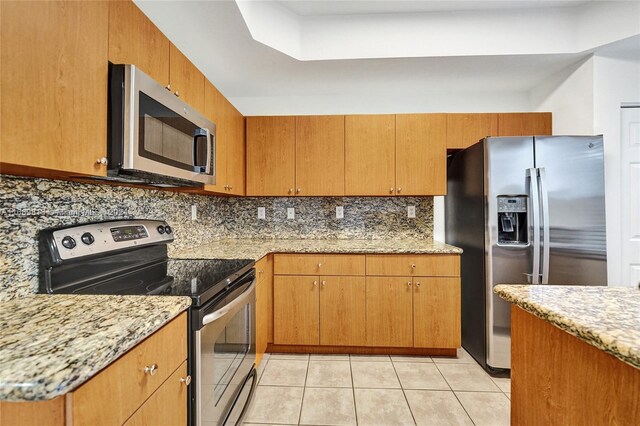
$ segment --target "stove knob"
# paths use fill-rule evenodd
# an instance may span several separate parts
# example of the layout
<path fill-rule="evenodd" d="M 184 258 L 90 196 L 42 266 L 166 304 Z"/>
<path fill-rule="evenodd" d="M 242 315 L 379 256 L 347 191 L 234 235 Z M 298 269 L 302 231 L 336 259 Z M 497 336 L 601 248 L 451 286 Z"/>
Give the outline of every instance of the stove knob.
<path fill-rule="evenodd" d="M 167 234 L 171 234 L 172 233 L 172 229 L 171 227 L 167 225 L 167 226 L 164 227 L 165 231 Z"/>
<path fill-rule="evenodd" d="M 93 242 L 94 244 L 95 239 L 91 233 L 87 232 L 81 236 L 81 240 L 84 244 L 89 245 L 91 245 Z"/>
<path fill-rule="evenodd" d="M 160 224 L 157 228 L 157 232 L 160 234 L 164 234 L 165 232 L 165 227 L 164 227 L 161 225 Z"/>
<path fill-rule="evenodd" d="M 75 246 L 76 248 L 76 242 L 73 238 L 69 236 L 65 236 L 62 240 L 62 246 L 68 249 L 73 249 Z"/>

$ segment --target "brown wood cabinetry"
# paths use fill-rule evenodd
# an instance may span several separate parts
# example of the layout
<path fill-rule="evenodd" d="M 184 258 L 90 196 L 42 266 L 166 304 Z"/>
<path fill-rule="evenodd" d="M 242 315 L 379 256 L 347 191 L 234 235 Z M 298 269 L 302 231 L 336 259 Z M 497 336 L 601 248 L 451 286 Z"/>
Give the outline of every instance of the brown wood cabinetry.
<path fill-rule="evenodd" d="M 365 275 L 365 255 L 337 254 L 279 254 L 274 257 L 274 274 L 292 275 Z"/>
<path fill-rule="evenodd" d="M 385 347 L 413 347 L 413 342 L 412 283 L 411 278 L 399 277 L 366 277 L 366 341 L 368 346 Z"/>
<path fill-rule="evenodd" d="M 204 76 L 191 62 L 183 53 L 172 44 L 170 44 L 170 52 L 169 56 L 170 60 L 170 70 L 169 74 L 170 80 L 170 89 L 173 93 L 199 112 L 204 114 L 205 108 L 204 92 L 205 90 L 205 80 Z"/>
<path fill-rule="evenodd" d="M 2 425 L 21 424 L 36 424 L 61 426 L 65 424 L 91 425 L 98 424 L 130 425 L 157 424 L 185 425 L 187 421 L 187 387 L 190 381 L 187 375 L 187 314 L 183 313 L 108 366 L 87 382 L 72 392 L 49 401 L 37 402 L 0 402 L 0 418 Z M 150 374 L 152 366 L 154 373 Z"/>
<path fill-rule="evenodd" d="M 460 260 L 460 256 L 456 254 L 428 254 L 424 255 L 416 254 L 399 254 L 379 255 L 366 255 L 366 272 L 368 276 L 374 275 L 389 276 L 459 276 Z"/>
<path fill-rule="evenodd" d="M 476 143 L 480 140 L 488 136 L 498 136 L 498 114 L 494 113 L 455 113 L 453 114 L 447 114 L 447 131 L 446 135 L 447 141 L 447 149 L 464 149 Z"/>
<path fill-rule="evenodd" d="M 41 175 L 43 169 L 59 172 L 60 177 L 76 174 L 106 175 L 106 167 L 98 164 L 96 160 L 106 156 L 107 76 L 108 21 L 109 7 L 108 2 L 38 2 L 2 1 L 0 5 L 0 91 L 2 95 L 0 101 L 0 170 L 4 173 Z"/>
<path fill-rule="evenodd" d="M 498 136 L 521 136 L 544 135 L 552 135 L 552 113 L 544 112 L 539 113 L 502 113 L 498 114 Z"/>
<path fill-rule="evenodd" d="M 319 276 L 284 276 L 274 275 L 274 344 L 307 345 L 319 345 Z"/>
<path fill-rule="evenodd" d="M 294 195 L 295 191 L 295 117 L 246 117 L 246 165 L 247 169 L 246 192 L 249 196 L 261 195 L 278 196 Z"/>
<path fill-rule="evenodd" d="M 319 314 L 320 340 L 319 345 L 344 346 L 364 346 L 366 342 L 366 331 L 365 296 L 366 292 L 365 283 L 365 277 L 343 276 L 320 276 Z"/>
<path fill-rule="evenodd" d="M 255 267 L 257 276 L 256 283 L 256 365 L 258 365 L 267 349 L 269 343 L 273 342 L 273 266 L 272 255 L 268 255 L 257 261 Z"/>
<path fill-rule="evenodd" d="M 460 277 L 413 277 L 413 312 L 414 330 L 413 343 L 415 347 L 436 348 L 456 348 L 461 346 L 461 308 L 460 304 L 461 296 Z"/>

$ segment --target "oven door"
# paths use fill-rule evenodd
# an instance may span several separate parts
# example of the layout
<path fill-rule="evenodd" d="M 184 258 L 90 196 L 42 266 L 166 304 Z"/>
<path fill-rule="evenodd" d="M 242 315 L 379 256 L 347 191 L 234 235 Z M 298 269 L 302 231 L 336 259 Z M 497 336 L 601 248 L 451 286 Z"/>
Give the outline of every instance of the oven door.
<path fill-rule="evenodd" d="M 132 65 L 124 65 L 124 87 L 123 158 L 122 169 L 138 171 L 215 185 L 215 125 L 205 118 L 183 101 Z"/>
<path fill-rule="evenodd" d="M 241 407 L 248 404 L 252 395 L 245 396 L 246 401 L 237 401 L 238 397 L 247 394 L 242 390 L 255 365 L 255 275 L 251 274 L 245 283 L 241 280 L 230 289 L 228 293 L 208 306 L 203 307 L 198 315 L 201 319 L 201 328 L 195 332 L 194 343 L 196 379 L 195 400 L 195 425 L 222 425 L 234 406 Z"/>

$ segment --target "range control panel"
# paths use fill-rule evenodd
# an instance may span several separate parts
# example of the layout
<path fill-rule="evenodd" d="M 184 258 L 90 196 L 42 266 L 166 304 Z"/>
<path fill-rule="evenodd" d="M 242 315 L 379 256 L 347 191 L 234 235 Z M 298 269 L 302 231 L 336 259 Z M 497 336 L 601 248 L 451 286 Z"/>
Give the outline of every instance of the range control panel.
<path fill-rule="evenodd" d="M 497 199 L 497 204 L 498 212 L 527 213 L 527 196 L 515 196 L 511 197 L 507 196 L 499 196 Z"/>
<path fill-rule="evenodd" d="M 112 237 L 115 242 L 134 240 L 144 238 L 148 238 L 149 235 L 146 229 L 143 225 L 134 225 L 132 226 L 123 226 L 110 229 Z"/>

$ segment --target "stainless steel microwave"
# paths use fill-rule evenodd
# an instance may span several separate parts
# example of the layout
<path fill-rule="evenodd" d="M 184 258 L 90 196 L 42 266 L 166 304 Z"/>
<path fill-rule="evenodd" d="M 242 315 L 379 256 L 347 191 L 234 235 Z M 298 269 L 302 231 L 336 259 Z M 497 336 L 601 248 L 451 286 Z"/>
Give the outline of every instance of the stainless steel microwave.
<path fill-rule="evenodd" d="M 205 184 L 215 184 L 215 158 L 216 128 L 214 123 L 204 117 L 183 101 L 133 65 L 109 65 L 108 156 L 108 179 L 146 185 L 180 187 L 201 187 Z"/>

